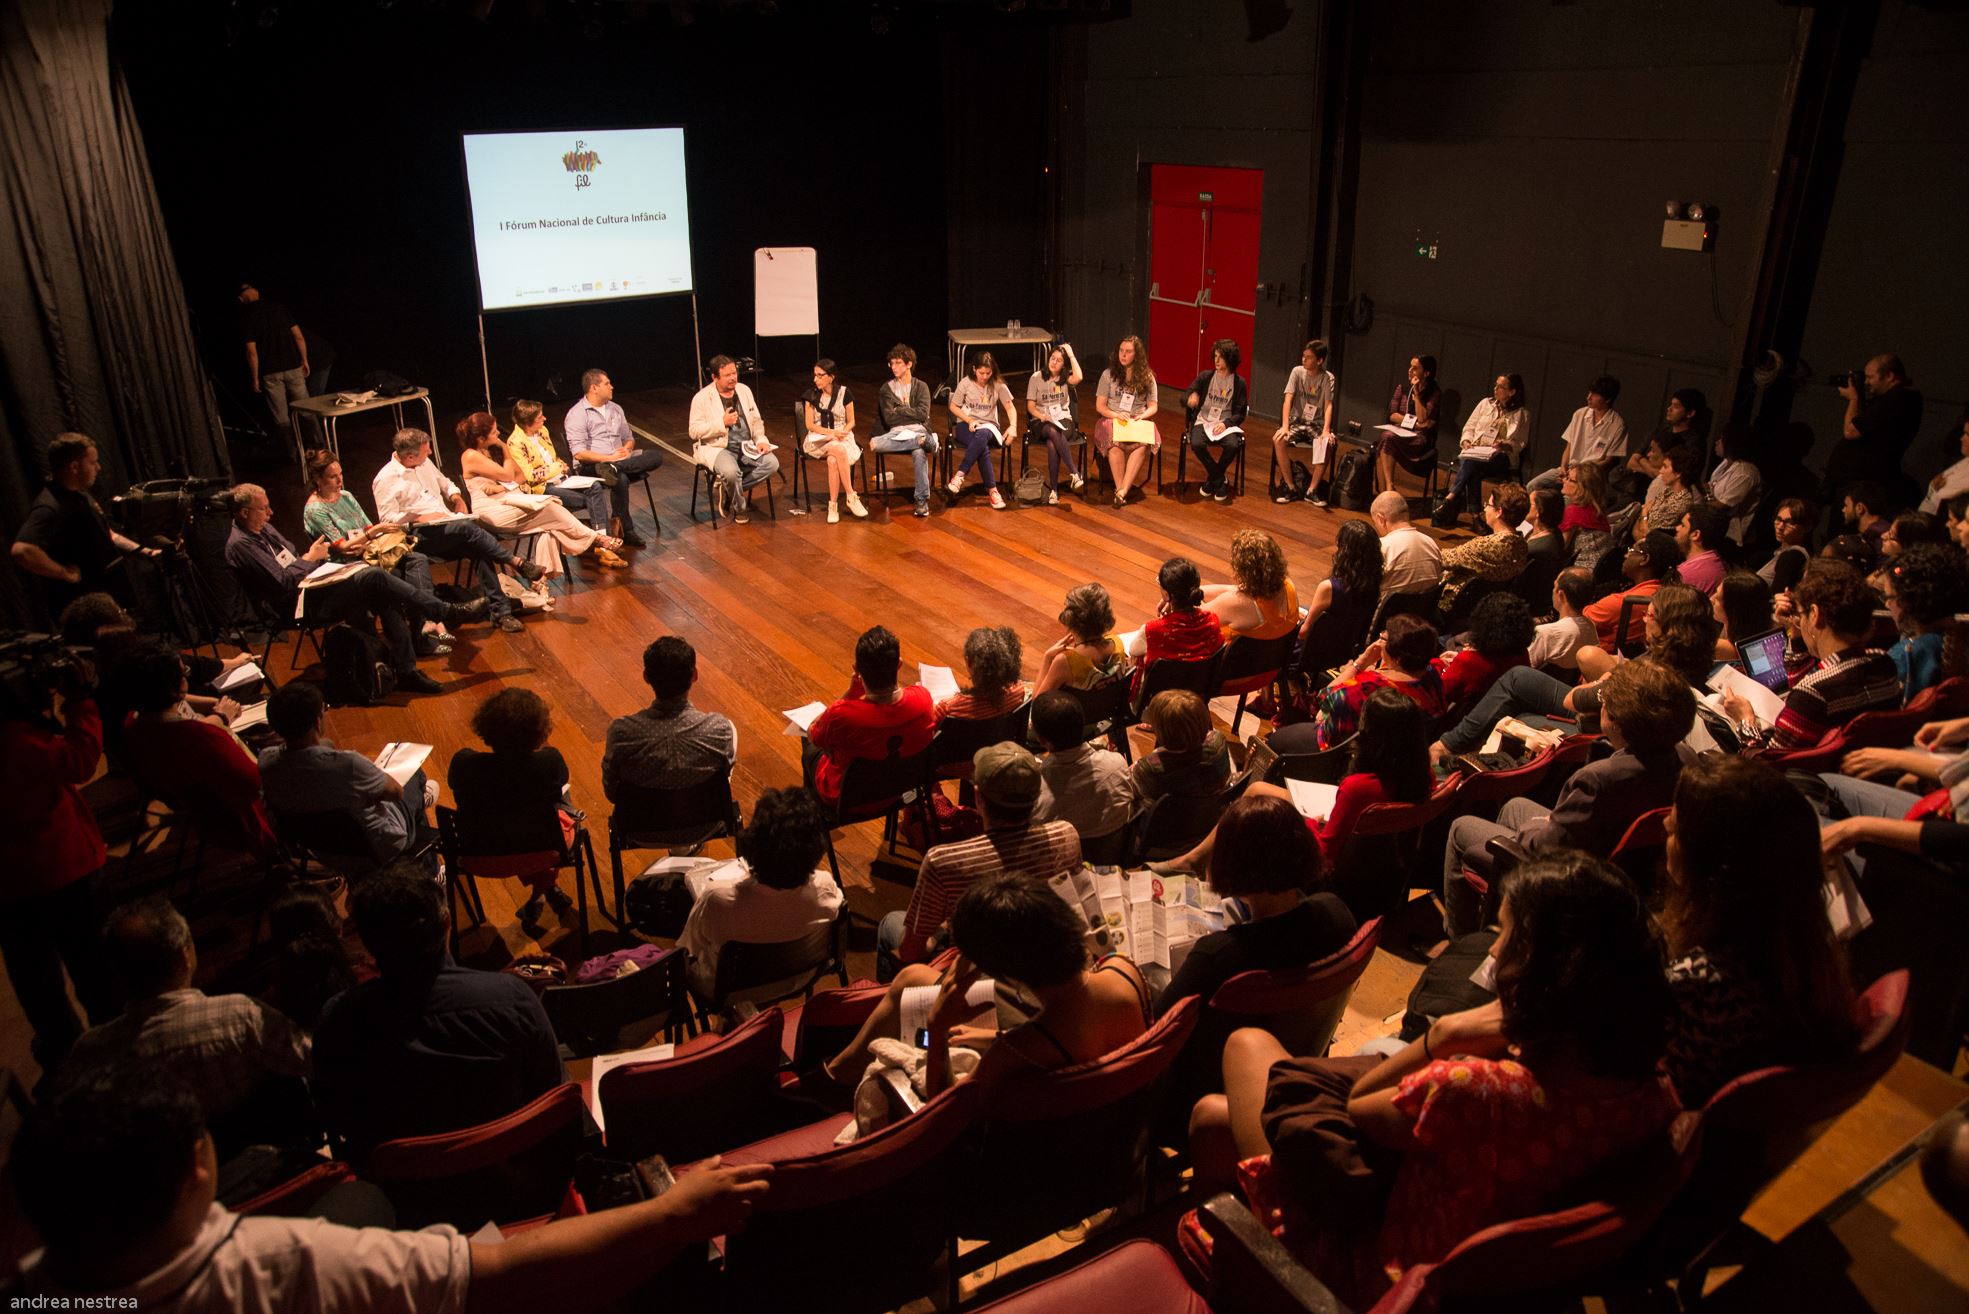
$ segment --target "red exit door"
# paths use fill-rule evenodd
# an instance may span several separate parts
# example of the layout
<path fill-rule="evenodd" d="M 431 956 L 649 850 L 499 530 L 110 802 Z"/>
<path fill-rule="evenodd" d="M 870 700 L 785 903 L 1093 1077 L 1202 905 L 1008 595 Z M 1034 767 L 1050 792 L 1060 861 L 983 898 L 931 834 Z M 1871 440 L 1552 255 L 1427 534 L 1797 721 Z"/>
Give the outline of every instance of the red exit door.
<path fill-rule="evenodd" d="M 1155 165 L 1151 167 L 1149 359 L 1160 384 L 1180 389 L 1211 364 L 1211 343 L 1222 337 L 1238 342 L 1242 358 L 1238 372 L 1249 381 L 1253 353 L 1263 171 L 1253 169 Z"/>

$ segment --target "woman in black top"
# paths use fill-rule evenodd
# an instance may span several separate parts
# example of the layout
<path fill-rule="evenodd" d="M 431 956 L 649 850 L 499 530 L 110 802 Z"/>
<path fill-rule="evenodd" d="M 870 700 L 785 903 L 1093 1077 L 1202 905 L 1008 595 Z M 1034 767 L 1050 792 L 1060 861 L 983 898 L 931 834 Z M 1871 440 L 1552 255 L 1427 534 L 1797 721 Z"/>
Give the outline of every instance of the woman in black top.
<path fill-rule="evenodd" d="M 1207 473 L 1201 491 L 1223 503 L 1231 498 L 1225 473 L 1245 442 L 1242 427 L 1248 408 L 1248 391 L 1244 379 L 1237 374 L 1241 356 L 1237 343 L 1227 338 L 1213 342 L 1213 369 L 1201 372 L 1193 382 L 1186 401 L 1194 420 L 1186 439 Z"/>
<path fill-rule="evenodd" d="M 547 703 L 527 689 L 506 689 L 481 704 L 471 719 L 472 728 L 491 751 L 460 748 L 450 762 L 447 778 L 459 815 L 460 826 L 474 852 L 493 854 L 523 854 L 563 848 L 573 842 L 577 824 L 564 806 L 569 774 L 559 750 L 546 746 L 551 724 Z M 574 906 L 556 884 L 558 871 L 550 869 L 531 879 L 533 893 L 520 910 L 520 924 L 530 930 L 538 925 L 546 903 L 564 915 Z"/>

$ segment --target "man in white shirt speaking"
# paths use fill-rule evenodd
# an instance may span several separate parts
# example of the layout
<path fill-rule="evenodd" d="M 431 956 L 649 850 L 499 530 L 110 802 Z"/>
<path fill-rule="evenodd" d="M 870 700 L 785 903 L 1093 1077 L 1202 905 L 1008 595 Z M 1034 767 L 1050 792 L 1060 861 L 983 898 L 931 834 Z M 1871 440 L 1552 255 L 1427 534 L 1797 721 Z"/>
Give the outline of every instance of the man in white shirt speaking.
<path fill-rule="evenodd" d="M 431 437 L 421 429 L 403 428 L 395 434 L 393 456 L 374 477 L 372 488 L 379 522 L 415 526 L 419 551 L 436 560 L 470 559 L 476 563 L 476 581 L 500 630 L 514 633 L 522 628 L 498 582 L 495 567 L 512 564 L 528 583 L 542 578 L 542 568 L 533 562 L 518 562 L 508 548 L 472 518 L 462 492 L 431 460 Z"/>
<path fill-rule="evenodd" d="M 747 522 L 749 489 L 777 474 L 780 465 L 767 435 L 751 389 L 738 381 L 738 367 L 731 358 L 718 354 L 707 363 L 713 380 L 692 398 L 688 426 L 695 459 L 716 475 L 715 514 L 729 514 L 738 524 Z"/>

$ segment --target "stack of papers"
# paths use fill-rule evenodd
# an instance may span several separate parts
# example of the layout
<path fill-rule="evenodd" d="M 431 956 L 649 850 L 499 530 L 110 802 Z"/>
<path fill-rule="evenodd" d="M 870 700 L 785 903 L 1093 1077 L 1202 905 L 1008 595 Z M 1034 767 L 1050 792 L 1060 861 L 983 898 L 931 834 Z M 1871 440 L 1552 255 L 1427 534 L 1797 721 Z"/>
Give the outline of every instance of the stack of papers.
<path fill-rule="evenodd" d="M 960 692 L 952 668 L 930 665 L 918 664 L 919 680 L 934 702 L 939 702 Z"/>
<path fill-rule="evenodd" d="M 591 1069 L 590 1098 L 592 1116 L 598 1130 L 605 1130 L 605 1118 L 601 1099 L 602 1079 L 608 1071 L 626 1064 L 667 1060 L 674 1056 L 676 1046 L 666 1043 L 639 1049 L 598 1056 L 593 1061 Z"/>
<path fill-rule="evenodd" d="M 374 759 L 377 766 L 400 786 L 407 786 L 410 779 L 423 765 L 433 750 L 433 746 L 428 744 L 401 742 L 392 742 L 384 746 Z"/>
<path fill-rule="evenodd" d="M 570 475 L 556 482 L 555 487 L 562 488 L 572 491 L 580 491 L 595 487 L 600 481 L 597 477 L 590 475 Z"/>
<path fill-rule="evenodd" d="M 796 708 L 787 710 L 784 714 L 790 723 L 784 734 L 804 737 L 812 725 L 827 708 L 827 704 L 819 701 L 815 701 Z"/>
<path fill-rule="evenodd" d="M 224 674 L 213 685 L 215 691 L 222 693 L 235 688 L 243 687 L 255 681 L 264 680 L 266 674 L 257 663 L 250 660 Z"/>
<path fill-rule="evenodd" d="M 1713 673 L 1706 683 L 1713 693 L 1704 697 L 1704 702 L 1725 716 L 1721 694 L 1736 693 L 1749 703 L 1760 728 L 1767 729 L 1774 725 L 1785 705 L 1783 698 L 1733 666 L 1725 665 Z"/>
<path fill-rule="evenodd" d="M 322 564 L 301 581 L 299 587 L 304 590 L 338 582 L 365 568 L 366 563 L 359 560 L 343 562 L 330 562 Z"/>
<path fill-rule="evenodd" d="M 267 719 L 267 702 L 264 700 L 244 707 L 241 711 L 229 724 L 229 729 L 236 734 L 244 729 L 265 724 Z"/>
<path fill-rule="evenodd" d="M 1337 798 L 1338 787 L 1334 785 L 1288 778 L 1286 784 L 1292 803 L 1302 816 L 1322 824 L 1330 817 Z"/>

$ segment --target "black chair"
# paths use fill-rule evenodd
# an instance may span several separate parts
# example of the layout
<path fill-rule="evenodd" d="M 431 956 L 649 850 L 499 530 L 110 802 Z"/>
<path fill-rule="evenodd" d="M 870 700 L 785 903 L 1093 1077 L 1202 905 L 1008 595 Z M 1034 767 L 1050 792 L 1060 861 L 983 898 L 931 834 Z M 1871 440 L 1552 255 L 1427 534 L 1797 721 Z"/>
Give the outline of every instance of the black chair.
<path fill-rule="evenodd" d="M 701 489 L 706 500 L 710 523 L 714 531 L 718 526 L 718 517 L 716 488 L 717 476 L 711 467 L 693 459 L 693 480 L 690 516 L 695 523 L 698 519 L 698 498 Z M 754 488 L 763 486 L 767 494 L 769 518 L 776 520 L 776 507 L 771 479 L 766 479 Z M 739 496 L 745 499 L 751 497 L 751 489 L 741 489 Z M 803 465 L 806 459 L 803 452 L 797 459 Z"/>
<path fill-rule="evenodd" d="M 901 736 L 890 738 L 885 758 L 854 758 L 846 766 L 827 841 L 829 865 L 839 885 L 840 871 L 832 837 L 832 830 L 882 817 L 884 822 L 883 845 L 894 844 L 900 812 L 907 807 L 917 807 L 925 833 L 934 844 L 937 840 L 935 812 L 929 801 L 931 746 L 909 756 L 900 753 Z"/>
<path fill-rule="evenodd" d="M 792 406 L 795 457 L 792 484 L 793 497 L 804 498 L 802 504 L 810 514 L 813 507 L 812 481 L 809 466 L 814 463 L 824 463 L 825 458 L 810 455 L 804 446 L 807 430 L 805 401 L 795 401 Z M 867 459 L 870 454 L 865 451 L 862 459 L 856 462 L 854 468 L 860 487 L 859 495 L 865 500 L 869 495 Z"/>
<path fill-rule="evenodd" d="M 1190 435 L 1197 422 L 1198 409 L 1186 405 L 1178 461 L 1177 490 L 1179 498 L 1186 485 L 1186 472 L 1187 454 L 1190 449 Z M 1233 474 L 1237 495 L 1242 496 L 1245 492 L 1245 458 L 1250 439 L 1247 433 L 1244 443 L 1240 444 L 1233 459 Z"/>
<path fill-rule="evenodd" d="M 978 750 L 1003 741 L 1025 744 L 1028 739 L 1032 702 L 1028 698 L 1017 707 L 996 717 L 980 718 L 944 717 L 938 723 L 931 744 L 931 776 L 933 780 L 970 779 L 972 760 Z"/>
<path fill-rule="evenodd" d="M 1087 455 L 1091 450 L 1089 442 L 1080 425 L 1077 389 L 1067 388 L 1069 410 L 1068 421 L 1065 427 L 1065 441 L 1069 451 L 1076 454 L 1076 462 L 1084 479 L 1092 479 L 1093 475 L 1087 468 Z M 1022 475 L 1030 462 L 1030 449 L 1036 442 L 1044 444 L 1036 432 L 1037 422 L 1028 413 L 1020 442 L 1020 471 Z"/>
<path fill-rule="evenodd" d="M 1370 624 L 1379 609 L 1375 599 L 1367 598 L 1358 606 L 1331 606 L 1313 621 L 1311 629 L 1303 638 L 1296 662 L 1297 669 L 1309 677 L 1323 683 L 1326 673 L 1359 655 L 1367 645 Z"/>
<path fill-rule="evenodd" d="M 1220 789 L 1207 794 L 1188 795 L 1168 794 L 1154 800 L 1138 819 L 1132 857 L 1128 866 L 1176 857 L 1191 850 L 1209 834 L 1227 808 L 1241 796 L 1251 781 L 1250 773 L 1244 772 L 1235 776 Z"/>
<path fill-rule="evenodd" d="M 306 879 L 310 862 L 350 877 L 365 875 L 383 865 L 375 858 L 369 835 L 356 816 L 345 810 L 294 812 L 270 808 L 276 831 L 288 859 L 297 866 L 300 878 Z M 428 859 L 437 847 L 437 838 L 431 834 L 420 844 L 389 861 Z"/>
<path fill-rule="evenodd" d="M 1207 702 L 1213 697 L 1221 681 L 1220 673 L 1228 648 L 1220 648 L 1217 652 L 1206 658 L 1188 660 L 1160 659 L 1146 663 L 1142 670 L 1142 678 L 1131 707 L 1136 721 L 1155 695 L 1170 689 L 1184 689 L 1195 693 Z"/>
<path fill-rule="evenodd" d="M 1492 594 L 1511 590 L 1511 582 L 1496 582 L 1480 578 L 1470 580 L 1459 590 L 1447 609 L 1439 612 L 1436 622 L 1439 633 L 1445 635 L 1461 633 L 1478 603 Z"/>
<path fill-rule="evenodd" d="M 623 853 L 643 849 L 672 850 L 700 845 L 712 839 L 734 839 L 741 828 L 740 810 L 731 792 L 730 772 L 726 769 L 697 784 L 676 789 L 619 788 L 607 823 L 615 912 L 602 908 L 603 917 L 619 928 L 627 924 Z"/>
<path fill-rule="evenodd" d="M 1126 759 L 1132 761 L 1132 752 L 1127 731 L 1136 721 L 1130 688 L 1131 678 L 1128 673 L 1111 676 L 1087 690 L 1068 687 L 1061 689 L 1079 704 L 1086 729 L 1084 742 L 1106 735 L 1112 747 Z"/>
<path fill-rule="evenodd" d="M 738 1003 L 752 1003 L 763 1009 L 793 996 L 810 997 L 821 977 L 832 971 L 844 987 L 848 985 L 847 956 L 848 919 L 845 914 L 797 939 L 777 942 L 726 942 L 720 950 L 712 988 L 708 996 L 692 989 L 701 1025 L 709 1029 L 713 1016 Z"/>
<path fill-rule="evenodd" d="M 1620 655 L 1628 657 L 1638 657 L 1645 649 L 1645 622 L 1636 618 L 1652 606 L 1652 594 L 1637 596 L 1630 592 L 1622 598 L 1616 629 L 1616 648 Z"/>
<path fill-rule="evenodd" d="M 622 1032 L 632 1024 L 653 1020 L 657 1024 L 646 1035 L 660 1029 L 669 1043 L 680 1043 L 694 1027 L 684 989 L 685 952 L 672 948 L 655 964 L 606 980 L 592 983 L 548 986 L 542 994 L 542 1003 L 565 1058 L 582 1058 L 615 1051 L 623 1047 Z"/>
<path fill-rule="evenodd" d="M 1267 783 L 1280 784 L 1292 780 L 1338 785 L 1348 772 L 1353 756 L 1355 736 L 1350 737 L 1328 749 L 1304 754 L 1280 754 L 1273 761 L 1264 777 Z"/>
<path fill-rule="evenodd" d="M 440 850 L 445 854 L 448 882 L 461 886 L 483 916 L 483 904 L 476 887 L 477 879 L 525 878 L 572 866 L 578 914 L 578 946 L 585 957 L 588 945 L 587 876 L 592 876 L 600 895 L 600 878 L 590 837 L 585 827 L 577 829 L 573 843 L 564 843 L 557 814 L 543 810 L 537 838 L 528 840 L 539 847 L 516 852 L 511 844 L 499 844 L 480 839 L 470 821 L 457 811 L 441 804 L 437 809 Z"/>
<path fill-rule="evenodd" d="M 248 586 L 247 579 L 235 570 L 235 582 L 254 614 L 256 624 L 265 629 L 266 641 L 257 661 L 263 671 L 271 671 L 270 657 L 272 649 L 282 636 L 291 630 L 294 636 L 294 647 L 290 656 L 289 671 L 299 669 L 304 642 L 313 645 L 316 661 L 325 661 L 320 636 L 332 623 L 318 621 L 306 616 L 297 617 L 289 610 L 285 612 Z"/>
<path fill-rule="evenodd" d="M 637 481 L 644 490 L 656 537 L 661 536 L 661 523 L 654 497 L 650 471 L 645 471 L 632 477 Z M 652 434 L 632 424 L 631 432 L 639 440 L 654 446 L 662 446 Z M 621 504 L 624 513 L 625 529 L 632 529 L 626 496 Z M 611 466 L 598 466 L 596 470 L 606 469 L 618 479 L 621 475 Z M 569 457 L 570 468 L 578 470 L 582 468 Z"/>
<path fill-rule="evenodd" d="M 1369 641 L 1380 634 L 1390 619 L 1401 614 L 1417 615 L 1432 622 L 1438 610 L 1442 588 L 1440 582 L 1424 590 L 1392 594 L 1381 600 L 1368 626 L 1366 634 Z"/>
<path fill-rule="evenodd" d="M 1530 607 L 1534 616 L 1547 615 L 1552 609 L 1552 592 L 1557 576 L 1566 567 L 1563 555 L 1539 555 L 1529 559 L 1525 567 L 1509 586 L 1514 593 Z"/>
<path fill-rule="evenodd" d="M 1271 639 L 1240 637 L 1227 642 L 1221 653 L 1216 686 L 1209 697 L 1236 695 L 1238 700 L 1231 727 L 1232 736 L 1237 734 L 1249 695 L 1270 685 L 1291 660 L 1299 637 L 1296 629 Z"/>

